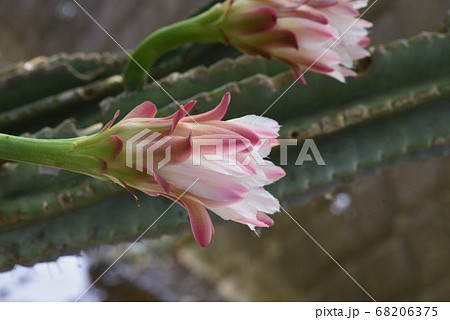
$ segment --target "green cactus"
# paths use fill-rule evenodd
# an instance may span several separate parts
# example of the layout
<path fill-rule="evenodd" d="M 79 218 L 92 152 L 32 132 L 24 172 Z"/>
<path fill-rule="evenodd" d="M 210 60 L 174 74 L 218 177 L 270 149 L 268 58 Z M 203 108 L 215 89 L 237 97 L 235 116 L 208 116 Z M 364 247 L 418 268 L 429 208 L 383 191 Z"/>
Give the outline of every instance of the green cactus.
<path fill-rule="evenodd" d="M 245 56 L 235 58 L 235 50 L 224 51 L 218 46 L 189 45 L 168 54 L 155 65 L 151 71 L 157 79 L 176 70 L 180 72 L 189 66 L 194 68 L 183 73 L 173 73 L 161 79 L 160 84 L 178 101 L 199 100 L 193 113 L 205 111 L 215 105 L 226 91 L 232 92 L 232 103 L 227 117 L 232 118 L 251 113 L 268 115 L 283 123 L 282 137 L 299 139 L 299 147 L 289 147 L 287 177 L 270 186 L 271 191 L 289 205 L 307 201 L 314 196 L 328 192 L 340 184 L 399 162 L 427 156 L 445 156 L 450 152 L 450 113 L 449 105 L 450 83 L 450 46 L 449 35 L 444 33 L 423 33 L 418 36 L 373 49 L 372 57 L 361 62 L 358 69 L 361 75 L 345 84 L 314 74 L 307 75 L 308 86 L 293 85 L 268 111 L 269 106 L 291 85 L 294 79 L 290 71 L 280 62 Z M 135 239 L 153 223 L 172 203 L 166 199 L 141 196 L 141 207 L 137 207 L 133 199 L 122 188 L 73 173 L 46 169 L 18 163 L 5 163 L 0 169 L 0 270 L 7 270 L 17 264 L 30 265 L 37 262 L 51 260 L 61 255 L 75 253 L 99 244 Z M 0 74 L 0 132 L 22 133 L 63 122 L 54 129 L 45 128 L 32 135 L 37 138 L 65 138 L 90 134 L 100 129 L 99 121 L 107 122 L 118 108 L 124 115 L 142 101 L 149 100 L 157 104 L 161 117 L 179 108 L 155 83 L 146 85 L 141 92 L 123 92 L 122 78 L 118 75 L 126 62 L 125 55 L 98 54 L 94 55 L 63 55 L 31 61 L 29 65 L 20 64 Z M 180 206 L 174 204 L 144 236 L 154 237 L 183 230 L 187 227 L 187 218 Z M 322 167 L 308 162 L 294 167 L 303 139 L 314 138 L 327 166 Z M 270 158 L 279 162 L 277 150 Z M 196 66 L 205 61 L 212 66 Z M 76 118 L 77 126 L 70 120 L 66 117 Z M 228 57 L 217 63 L 217 57 Z"/>
<path fill-rule="evenodd" d="M 302 142 L 289 153 L 287 172 L 287 178 L 281 180 L 271 187 L 273 192 L 290 204 L 296 204 L 305 202 L 315 195 L 330 192 L 336 185 L 353 180 L 359 176 L 375 172 L 384 167 L 400 163 L 404 161 L 418 159 L 428 156 L 445 156 L 450 154 L 450 116 L 448 100 L 442 100 L 422 104 L 420 108 L 398 112 L 387 117 L 379 118 L 348 127 L 333 134 L 323 135 L 314 140 L 326 165 L 321 167 L 312 162 L 305 162 L 300 166 L 294 166 L 301 149 Z"/>
<path fill-rule="evenodd" d="M 124 90 L 122 78 L 120 74 L 128 58 L 125 54 L 108 53 L 98 54 L 60 54 L 49 57 L 39 57 L 26 62 L 17 64 L 0 72 L 0 133 L 20 134 L 26 131 L 35 131 L 45 126 L 50 125 L 54 126 L 68 117 L 77 119 L 80 127 L 88 126 L 101 120 L 98 112 L 97 105 L 100 100 L 109 96 L 115 96 Z M 221 45 L 216 44 L 208 45 L 200 45 L 188 44 L 161 57 L 150 70 L 150 74 L 157 80 L 175 71 L 185 71 L 201 63 L 207 66 L 224 57 L 237 57 L 237 52 L 230 48 L 225 48 Z"/>
<path fill-rule="evenodd" d="M 109 76 L 120 73 L 126 61 L 127 56 L 123 53 L 119 54 L 112 54 L 108 53 L 100 54 L 87 54 L 79 53 L 77 54 L 60 54 L 49 57 L 39 57 L 23 63 L 19 63 L 5 70 L 0 73 L 0 103 L 3 112 L 25 104 L 31 103 L 36 101 L 72 88 L 78 87 Z"/>

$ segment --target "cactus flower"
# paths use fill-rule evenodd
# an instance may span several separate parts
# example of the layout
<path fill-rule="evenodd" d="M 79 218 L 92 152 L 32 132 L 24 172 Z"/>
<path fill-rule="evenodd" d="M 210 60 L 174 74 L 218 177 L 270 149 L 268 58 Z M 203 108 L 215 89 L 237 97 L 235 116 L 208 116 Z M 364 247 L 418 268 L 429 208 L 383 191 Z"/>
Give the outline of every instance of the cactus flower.
<path fill-rule="evenodd" d="M 164 118 L 154 118 L 157 111 L 155 106 L 149 102 L 145 102 L 137 107 L 114 126 L 113 124 L 118 115 L 105 126 L 101 132 L 77 143 L 77 153 L 97 159 L 100 163 L 99 170 L 89 173 L 101 179 L 120 184 L 137 198 L 132 189 L 137 189 L 151 196 L 163 196 L 173 200 L 187 209 L 195 239 L 202 246 L 208 245 L 214 232 L 208 209 L 224 219 L 246 224 L 251 228 L 272 226 L 273 222 L 268 215 L 279 211 L 279 201 L 262 187 L 281 178 L 285 174 L 283 170 L 264 158 L 268 155 L 272 146 L 276 145 L 279 127 L 276 121 L 265 118 L 260 119 L 254 127 L 250 125 L 257 116 L 247 116 L 222 122 L 230 101 L 230 96 L 228 92 L 216 108 L 208 112 L 193 116 L 186 116 L 194 105 L 195 101 L 189 102 L 172 115 Z"/>
<path fill-rule="evenodd" d="M 354 61 L 368 56 L 369 52 L 364 49 L 370 42 L 367 29 L 372 26 L 368 21 L 357 19 L 358 9 L 367 6 L 367 0 L 276 0 L 228 0 L 222 5 L 227 6 L 224 15 L 219 25 L 228 43 L 248 54 L 259 55 L 268 58 L 275 58 L 285 62 L 291 67 L 300 82 L 304 82 L 301 71 L 309 67 L 311 71 L 325 74 L 335 78 L 341 82 L 345 82 L 345 77 L 357 75 L 352 69 Z"/>
<path fill-rule="evenodd" d="M 209 245 L 214 231 L 207 209 L 224 219 L 246 224 L 251 228 L 272 226 L 273 222 L 269 215 L 279 211 L 279 201 L 263 188 L 286 175 L 282 169 L 264 158 L 268 156 L 273 146 L 277 145 L 279 126 L 276 121 L 263 117 L 253 125 L 257 116 L 251 115 L 222 122 L 230 101 L 230 94 L 226 93 L 217 107 L 205 113 L 186 117 L 196 101 L 189 102 L 172 115 L 164 118 L 155 118 L 158 109 L 150 102 L 143 102 L 114 125 L 119 112 L 97 134 L 69 139 L 37 139 L 0 134 L 0 158 L 69 170 L 121 185 L 134 196 L 139 206 L 139 201 L 133 189 L 137 189 L 151 196 L 163 196 L 176 202 L 187 209 L 194 237 L 201 246 Z"/>
<path fill-rule="evenodd" d="M 137 89 L 145 83 L 147 77 L 142 68 L 148 69 L 159 56 L 185 42 L 211 43 L 220 42 L 234 47 L 247 54 L 279 59 L 290 66 L 299 82 L 305 83 L 301 72 L 306 69 L 328 75 L 344 83 L 345 77 L 357 75 L 353 69 L 354 61 L 370 55 L 365 48 L 370 42 L 367 29 L 373 25 L 369 22 L 358 18 L 358 10 L 366 6 L 369 0 L 228 0 L 214 6 L 199 15 L 158 30 L 145 39 L 135 50 L 124 71 L 124 81 L 128 88 Z"/>

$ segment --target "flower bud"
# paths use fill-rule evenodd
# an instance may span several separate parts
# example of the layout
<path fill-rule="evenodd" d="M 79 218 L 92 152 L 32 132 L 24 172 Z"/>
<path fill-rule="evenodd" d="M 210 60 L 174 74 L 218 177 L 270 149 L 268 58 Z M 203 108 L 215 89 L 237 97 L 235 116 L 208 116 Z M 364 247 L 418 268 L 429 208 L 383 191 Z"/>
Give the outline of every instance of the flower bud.
<path fill-rule="evenodd" d="M 368 36 L 367 28 L 371 27 L 371 23 L 357 18 L 359 9 L 367 5 L 367 0 L 247 0 L 229 0 L 222 4 L 224 12 L 223 16 L 216 24 L 226 38 L 225 42 L 248 54 L 255 55 L 282 60 L 291 67 L 300 82 L 304 82 L 302 72 L 307 68 L 315 72 L 326 74 L 344 83 L 345 77 L 357 75 L 352 69 L 354 61 L 368 56 L 369 52 L 364 49 L 370 42 Z"/>
<path fill-rule="evenodd" d="M 224 219 L 246 224 L 251 228 L 272 226 L 273 222 L 269 215 L 279 211 L 279 201 L 263 188 L 286 175 L 282 169 L 265 159 L 273 146 L 277 145 L 279 126 L 276 121 L 266 118 L 261 118 L 255 123 L 256 116 L 247 116 L 222 122 L 230 101 L 230 94 L 226 93 L 217 107 L 208 112 L 193 116 L 187 116 L 194 105 L 196 101 L 189 102 L 172 115 L 164 118 L 154 118 L 157 111 L 153 103 L 145 102 L 138 106 L 114 126 L 113 124 L 118 114 L 97 134 L 84 140 L 77 145 L 77 153 L 96 158 L 104 164 L 102 170 L 96 174 L 98 178 L 120 184 L 137 198 L 133 189 L 137 189 L 151 196 L 164 196 L 187 208 L 194 237 L 201 246 L 209 245 L 214 230 L 207 208 Z"/>

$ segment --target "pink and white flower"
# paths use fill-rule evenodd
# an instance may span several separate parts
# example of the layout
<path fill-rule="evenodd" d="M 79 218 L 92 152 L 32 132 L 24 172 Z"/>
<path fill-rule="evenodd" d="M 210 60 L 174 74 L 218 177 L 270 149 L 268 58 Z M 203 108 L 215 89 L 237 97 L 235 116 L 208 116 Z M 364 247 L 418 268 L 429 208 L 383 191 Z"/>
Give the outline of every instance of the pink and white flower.
<path fill-rule="evenodd" d="M 279 202 L 263 187 L 283 177 L 285 173 L 282 169 L 271 162 L 263 159 L 277 143 L 279 126 L 276 121 L 266 118 L 261 118 L 252 126 L 256 116 L 247 116 L 222 122 L 230 101 L 230 96 L 228 92 L 217 107 L 208 112 L 193 116 L 186 116 L 194 105 L 195 101 L 189 102 L 172 115 L 164 118 L 154 118 L 158 109 L 148 101 L 138 106 L 117 124 L 113 124 L 118 115 L 105 126 L 101 132 L 79 144 L 79 151 L 87 156 L 96 157 L 102 164 L 101 171 L 91 175 L 120 184 L 137 198 L 132 189 L 137 189 L 151 196 L 163 196 L 175 201 L 187 209 L 195 239 L 202 246 L 206 246 L 210 243 L 214 230 L 207 208 L 224 219 L 246 224 L 251 228 L 273 226 L 273 221 L 268 215 L 279 211 Z M 127 166 L 126 142 L 144 131 L 149 133 L 141 136 L 135 143 L 144 143 L 144 150 L 153 150 L 151 155 L 146 152 L 142 152 L 143 159 L 138 160 L 137 154 L 132 154 L 133 165 Z M 223 157 L 210 157 L 216 153 L 216 147 L 203 143 L 206 141 L 219 141 Z M 166 158 L 168 148 L 171 156 L 169 161 L 160 167 L 159 163 Z M 142 172 L 136 169 L 138 161 L 144 166 Z M 156 138 L 148 139 L 152 133 Z"/>
<path fill-rule="evenodd" d="M 367 6 L 368 0 L 227 0 L 223 5 L 224 14 L 217 24 L 226 38 L 226 42 L 246 53 L 253 55 L 260 55 L 267 58 L 275 58 L 283 61 L 291 67 L 300 82 L 304 82 L 302 71 L 310 67 L 311 71 L 325 74 L 335 78 L 341 82 L 345 82 L 345 77 L 357 75 L 352 69 L 354 61 L 369 56 L 369 52 L 364 48 L 370 44 L 367 29 L 373 25 L 369 22 L 358 18 L 358 9 Z"/>

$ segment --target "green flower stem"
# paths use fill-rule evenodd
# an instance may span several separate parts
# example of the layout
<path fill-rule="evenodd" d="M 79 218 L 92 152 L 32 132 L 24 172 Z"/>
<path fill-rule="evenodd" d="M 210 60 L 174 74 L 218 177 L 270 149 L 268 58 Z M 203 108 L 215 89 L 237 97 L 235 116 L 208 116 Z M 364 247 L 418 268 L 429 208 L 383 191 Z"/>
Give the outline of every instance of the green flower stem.
<path fill-rule="evenodd" d="M 0 134 L 0 158 L 7 160 L 37 165 L 41 165 L 63 169 L 83 173 L 95 172 L 95 170 L 101 170 L 101 163 L 93 157 L 84 155 L 76 151 L 78 148 L 78 141 L 81 141 L 85 138 L 57 139 L 38 139 L 22 137 L 18 137 L 4 134 Z"/>
<path fill-rule="evenodd" d="M 125 87 L 130 90 L 136 90 L 141 89 L 146 82 L 147 76 L 145 70 L 149 70 L 153 63 L 161 56 L 169 51 L 178 47 L 183 44 L 188 42 L 203 43 L 210 43 L 225 42 L 225 38 L 221 31 L 213 26 L 213 22 L 218 21 L 223 13 L 219 6 L 215 6 L 200 15 L 191 18 L 159 29 L 150 35 L 140 43 L 132 54 L 132 59 L 129 60 L 123 72 Z"/>

